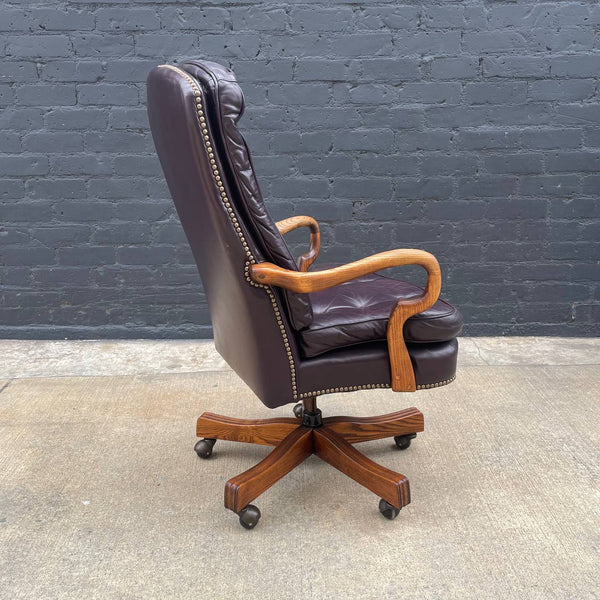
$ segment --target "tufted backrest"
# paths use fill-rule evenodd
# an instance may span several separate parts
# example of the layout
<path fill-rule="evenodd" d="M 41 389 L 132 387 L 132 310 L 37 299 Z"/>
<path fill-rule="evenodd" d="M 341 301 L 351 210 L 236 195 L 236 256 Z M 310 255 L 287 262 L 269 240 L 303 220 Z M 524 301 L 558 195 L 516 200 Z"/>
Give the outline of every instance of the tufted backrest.
<path fill-rule="evenodd" d="M 200 82 L 207 95 L 207 100 L 213 108 L 214 125 L 220 129 L 215 141 L 219 146 L 224 165 L 235 189 L 233 200 L 259 248 L 263 259 L 288 269 L 297 270 L 297 266 L 288 247 L 267 211 L 255 173 L 248 147 L 237 125 L 245 109 L 244 96 L 232 70 L 213 62 L 196 60 L 190 60 L 183 63 L 182 68 Z M 308 326 L 312 320 L 312 312 L 308 295 L 284 291 L 284 295 L 290 319 L 295 329 L 300 330 Z"/>

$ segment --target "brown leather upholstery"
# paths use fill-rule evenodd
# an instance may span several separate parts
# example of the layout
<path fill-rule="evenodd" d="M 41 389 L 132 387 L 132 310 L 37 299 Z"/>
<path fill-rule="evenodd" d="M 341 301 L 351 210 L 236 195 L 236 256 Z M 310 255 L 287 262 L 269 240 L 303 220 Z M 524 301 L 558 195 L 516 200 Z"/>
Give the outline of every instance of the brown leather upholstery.
<path fill-rule="evenodd" d="M 293 258 L 263 204 L 247 147 L 236 125 L 244 108 L 243 96 L 231 70 L 216 64 L 203 61 L 188 61 L 178 68 L 165 66 L 154 68 L 148 76 L 148 114 L 156 149 L 172 196 L 199 270 L 211 315 L 216 348 L 228 363 L 267 406 L 274 407 L 297 401 L 303 397 L 337 391 L 390 386 L 390 370 L 387 346 L 382 342 L 363 343 L 349 347 L 335 348 L 313 358 L 304 356 L 299 346 L 299 332 L 311 325 L 314 319 L 308 295 L 288 294 L 282 290 L 254 284 L 246 274 L 250 264 L 266 260 L 289 269 L 296 269 Z M 438 385 L 453 378 L 456 366 L 457 340 L 408 345 L 417 384 L 421 386 Z M 322 308 L 319 298 L 313 297 L 314 304 Z"/>
<path fill-rule="evenodd" d="M 310 357 L 319 355 L 332 349 L 373 341 L 386 341 L 387 324 L 392 310 L 399 299 L 406 299 L 419 296 L 423 290 L 416 285 L 377 274 L 371 274 L 332 288 L 310 294 L 313 316 L 312 321 L 308 327 L 299 332 L 299 341 L 305 356 Z M 457 309 L 440 298 L 430 309 L 407 320 L 404 327 L 404 338 L 406 342 L 424 343 L 449 341 L 457 337 L 462 327 L 462 317 Z"/>

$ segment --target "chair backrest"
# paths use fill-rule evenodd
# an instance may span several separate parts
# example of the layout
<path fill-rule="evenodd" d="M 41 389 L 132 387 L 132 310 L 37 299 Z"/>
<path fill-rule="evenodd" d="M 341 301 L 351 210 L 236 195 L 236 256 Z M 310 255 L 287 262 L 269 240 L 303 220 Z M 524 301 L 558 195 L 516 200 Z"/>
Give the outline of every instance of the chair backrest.
<path fill-rule="evenodd" d="M 163 65 L 152 70 L 148 77 L 148 114 L 156 149 L 172 196 L 199 270 L 210 311 L 217 350 L 266 405 L 278 406 L 287 395 L 290 402 L 296 399 L 296 363 L 300 359 L 293 331 L 310 325 L 312 312 L 306 295 L 282 294 L 280 290 L 254 284 L 248 276 L 249 264 L 266 260 L 289 269 L 297 269 L 292 255 L 264 206 L 247 147 L 236 125 L 244 109 L 243 95 L 231 70 L 214 63 L 190 60 L 179 67 Z"/>

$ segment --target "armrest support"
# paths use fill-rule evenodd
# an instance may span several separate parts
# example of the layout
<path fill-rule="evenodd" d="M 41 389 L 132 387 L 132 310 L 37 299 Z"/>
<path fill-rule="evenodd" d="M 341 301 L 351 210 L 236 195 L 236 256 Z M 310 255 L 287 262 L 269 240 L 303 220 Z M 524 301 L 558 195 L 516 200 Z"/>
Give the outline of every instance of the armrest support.
<path fill-rule="evenodd" d="M 316 220 L 309 216 L 295 216 L 280 221 L 275 224 L 282 235 L 301 227 L 308 227 L 310 231 L 310 244 L 309 251 L 298 258 L 298 267 L 301 272 L 306 272 L 318 256 L 320 249 L 320 233 L 318 224 Z"/>
<path fill-rule="evenodd" d="M 408 318 L 429 308 L 437 301 L 441 288 L 441 272 L 437 259 L 431 254 L 422 250 L 408 249 L 399 249 L 381 253 L 335 268 L 311 273 L 290 271 L 269 263 L 252 264 L 250 271 L 252 279 L 258 283 L 278 286 L 294 292 L 307 293 L 323 290 L 374 272 L 387 268 L 415 264 L 423 266 L 428 274 L 427 284 L 422 295 L 415 298 L 398 301 L 391 313 L 388 325 L 387 336 L 390 359 L 392 388 L 395 391 L 416 391 L 416 383 L 412 366 L 403 336 L 403 325 Z"/>

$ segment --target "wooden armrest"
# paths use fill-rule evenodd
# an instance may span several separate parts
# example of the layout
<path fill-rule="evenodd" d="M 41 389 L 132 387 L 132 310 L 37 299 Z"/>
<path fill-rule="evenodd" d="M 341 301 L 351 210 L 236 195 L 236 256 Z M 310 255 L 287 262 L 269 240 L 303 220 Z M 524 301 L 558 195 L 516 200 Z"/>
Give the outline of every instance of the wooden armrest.
<path fill-rule="evenodd" d="M 252 279 L 258 283 L 278 286 L 294 292 L 305 293 L 320 291 L 386 268 L 415 264 L 424 267 L 429 275 L 423 295 L 413 298 L 399 300 L 392 311 L 388 322 L 387 337 L 390 360 L 392 389 L 396 391 L 416 391 L 416 383 L 412 366 L 403 336 L 403 325 L 408 318 L 429 308 L 437 301 L 441 288 L 441 272 L 437 259 L 431 254 L 422 250 L 410 249 L 398 249 L 381 253 L 335 268 L 311 273 L 291 271 L 277 266 L 271 263 L 262 263 L 251 265 L 250 271 Z"/>
<path fill-rule="evenodd" d="M 298 259 L 298 267 L 301 272 L 306 272 L 318 256 L 320 249 L 320 233 L 318 224 L 316 220 L 309 216 L 295 216 L 280 221 L 275 224 L 282 235 L 301 227 L 308 227 L 310 231 L 310 244 L 309 251 L 302 255 Z"/>

